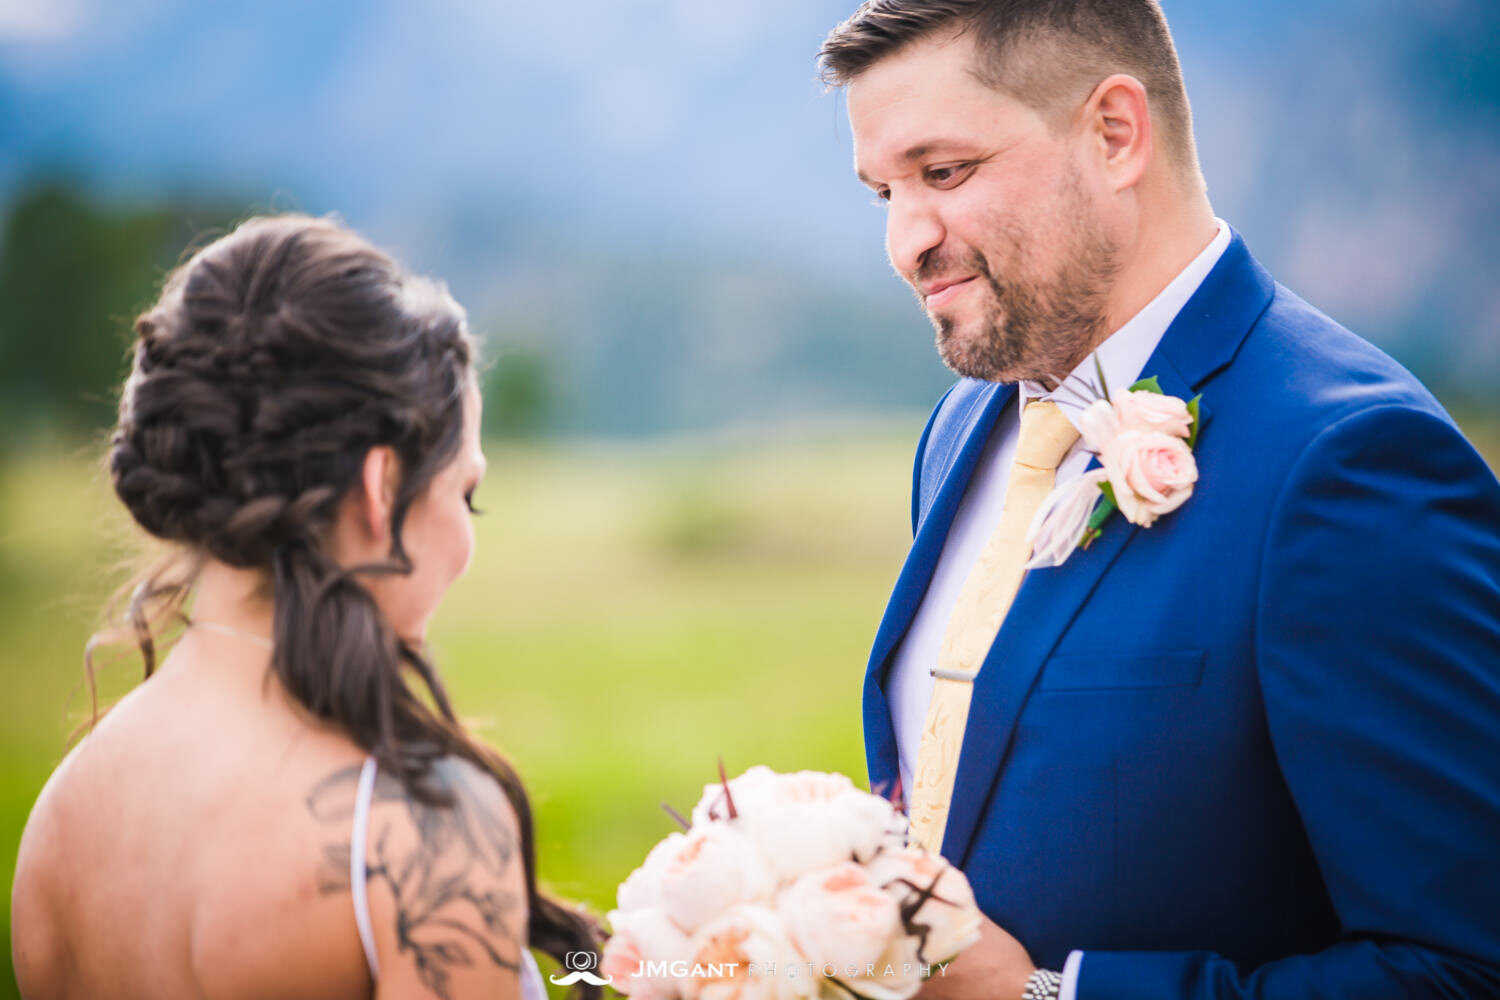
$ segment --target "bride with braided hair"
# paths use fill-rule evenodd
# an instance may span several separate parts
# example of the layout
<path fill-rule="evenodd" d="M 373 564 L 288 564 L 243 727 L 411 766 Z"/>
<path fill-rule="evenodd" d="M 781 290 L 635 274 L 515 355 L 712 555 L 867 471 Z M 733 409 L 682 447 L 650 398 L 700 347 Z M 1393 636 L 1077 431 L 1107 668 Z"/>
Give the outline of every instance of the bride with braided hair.
<path fill-rule="evenodd" d="M 13 945 L 20 992 L 27 997 L 543 998 L 531 946 L 558 958 L 597 946 L 595 922 L 538 890 L 531 814 L 522 784 L 508 762 L 465 732 L 422 645 L 427 622 L 472 555 L 472 496 L 484 473 L 472 342 L 463 312 L 441 285 L 409 274 L 358 236 L 327 219 L 281 216 L 252 219 L 197 253 L 169 277 L 158 302 L 137 320 L 133 368 L 124 387 L 108 460 L 115 492 L 139 525 L 173 551 L 133 589 L 125 621 L 144 658 L 146 679 L 94 725 L 54 773 L 32 811 L 22 842 L 13 891 Z"/>

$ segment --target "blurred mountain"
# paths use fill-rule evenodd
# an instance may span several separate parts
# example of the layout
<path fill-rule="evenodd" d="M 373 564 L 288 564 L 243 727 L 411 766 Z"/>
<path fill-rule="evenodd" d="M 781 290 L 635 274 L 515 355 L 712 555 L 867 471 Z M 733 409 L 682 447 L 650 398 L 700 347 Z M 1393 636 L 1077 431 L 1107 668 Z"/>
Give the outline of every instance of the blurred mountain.
<path fill-rule="evenodd" d="M 178 0 L 0 0 L 0 198 L 11 198 L 64 170 L 104 201 L 125 206 L 227 200 L 253 210 L 335 211 L 416 268 L 444 276 L 494 343 L 542 364 L 553 392 L 552 428 L 609 435 L 926 408 L 945 383 L 926 322 L 882 259 L 882 215 L 852 176 L 842 101 L 815 82 L 813 56 L 824 33 L 853 8 L 853 0 L 666 0 L 553 4 L 300 0 L 198 4 Z M 1269 0 L 1253 5 L 1167 1 L 1197 117 L 1200 150 L 1216 207 L 1284 283 L 1452 393 L 1485 393 L 1500 376 L 1500 61 L 1500 8 L 1490 0 Z"/>

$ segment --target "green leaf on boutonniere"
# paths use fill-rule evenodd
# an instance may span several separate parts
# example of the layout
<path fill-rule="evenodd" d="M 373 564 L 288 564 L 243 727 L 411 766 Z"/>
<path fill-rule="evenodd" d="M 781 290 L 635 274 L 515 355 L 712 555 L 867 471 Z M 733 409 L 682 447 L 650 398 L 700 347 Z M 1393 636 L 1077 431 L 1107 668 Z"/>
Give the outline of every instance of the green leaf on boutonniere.
<path fill-rule="evenodd" d="M 1103 397 L 1108 402 L 1112 402 L 1109 391 L 1108 385 L 1101 362 L 1096 351 L 1095 351 L 1093 358 Z"/>
<path fill-rule="evenodd" d="M 1133 392 L 1138 391 L 1145 391 L 1157 394 L 1165 394 L 1159 384 L 1158 377 L 1153 375 L 1151 377 L 1142 379 L 1136 382 L 1130 387 L 1129 391 Z"/>
<path fill-rule="evenodd" d="M 1087 549 L 1091 543 L 1102 535 L 1102 526 L 1117 509 L 1117 505 L 1111 483 L 1105 482 L 1100 485 L 1102 497 L 1090 516 L 1085 530 L 1079 541 L 1079 548 Z"/>
<path fill-rule="evenodd" d="M 1189 435 L 1187 443 L 1191 449 L 1196 445 L 1200 427 L 1200 402 L 1203 396 L 1199 394 L 1187 403 L 1187 409 L 1192 419 Z"/>

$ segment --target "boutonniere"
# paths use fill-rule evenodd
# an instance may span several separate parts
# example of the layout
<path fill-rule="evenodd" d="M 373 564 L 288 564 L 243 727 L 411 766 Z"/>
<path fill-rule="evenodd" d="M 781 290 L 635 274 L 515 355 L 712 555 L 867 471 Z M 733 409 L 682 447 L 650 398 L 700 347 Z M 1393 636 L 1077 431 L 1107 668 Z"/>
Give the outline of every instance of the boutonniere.
<path fill-rule="evenodd" d="M 1106 522 L 1117 510 L 1131 523 L 1148 528 L 1161 516 L 1177 509 L 1191 497 L 1199 473 L 1192 449 L 1198 440 L 1200 395 L 1188 401 L 1164 393 L 1154 375 L 1136 382 L 1124 392 L 1110 395 L 1096 356 L 1100 387 L 1081 415 L 1079 425 L 1085 448 L 1098 457 L 1101 466 L 1054 490 L 1041 504 L 1027 534 L 1034 551 L 1028 569 L 1061 566 L 1076 548 L 1086 548 L 1101 535 Z"/>

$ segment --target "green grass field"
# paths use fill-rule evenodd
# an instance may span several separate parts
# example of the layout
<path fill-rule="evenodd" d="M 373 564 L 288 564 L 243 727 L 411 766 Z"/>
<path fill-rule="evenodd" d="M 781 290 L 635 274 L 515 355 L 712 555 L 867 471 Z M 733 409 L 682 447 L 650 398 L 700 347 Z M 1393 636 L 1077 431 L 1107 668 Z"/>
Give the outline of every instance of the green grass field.
<path fill-rule="evenodd" d="M 479 493 L 478 547 L 471 571 L 455 585 L 432 627 L 436 658 L 461 715 L 513 760 L 527 782 L 537 814 L 541 874 L 555 891 L 604 911 L 612 904 L 614 887 L 673 826 L 660 802 L 690 810 L 722 754 L 731 774 L 759 762 L 776 767 L 839 770 L 863 781 L 858 693 L 866 650 L 907 542 L 907 489 L 913 432 L 764 444 L 488 449 L 492 473 Z M 33 457 L 0 470 L 0 821 L 0 867 L 7 903 L 19 839 L 28 810 L 87 707 L 80 656 L 108 592 L 122 580 L 133 533 L 87 450 L 63 458 Z M 134 664 L 109 669 L 104 689 L 118 696 L 138 679 Z M 15 996 L 6 946 L 0 997 Z"/>
<path fill-rule="evenodd" d="M 538 449 L 490 448 L 491 475 L 479 495 L 479 548 L 471 572 L 457 584 L 432 627 L 436 656 L 459 710 L 482 735 L 512 757 L 528 784 L 537 814 L 542 875 L 556 892 L 607 910 L 616 884 L 673 825 L 658 804 L 690 808 L 722 753 L 731 774 L 759 762 L 780 769 L 838 769 L 863 782 L 858 693 L 867 648 L 907 544 L 910 452 L 920 425 L 915 418 L 896 430 L 748 442 Z M 37 455 L 0 466 L 0 868 L 7 902 L 18 841 L 28 810 L 87 707 L 80 657 L 106 594 L 125 578 L 119 564 L 134 547 L 89 446 L 57 457 Z M 1463 421 L 1494 466 L 1500 457 L 1500 420 Z M 137 678 L 122 667 L 107 675 L 106 693 L 126 690 Z M 0 999 L 16 996 L 6 947 Z"/>

